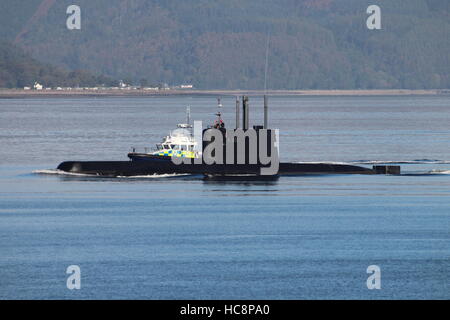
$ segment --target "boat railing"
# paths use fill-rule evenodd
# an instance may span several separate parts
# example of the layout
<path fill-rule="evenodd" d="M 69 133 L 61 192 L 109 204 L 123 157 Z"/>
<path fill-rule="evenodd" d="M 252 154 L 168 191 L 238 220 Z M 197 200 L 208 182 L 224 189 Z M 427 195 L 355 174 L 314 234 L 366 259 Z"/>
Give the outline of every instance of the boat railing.
<path fill-rule="evenodd" d="M 156 151 L 157 151 L 157 149 L 153 147 L 131 147 L 130 150 L 131 153 L 146 153 L 144 154 L 152 153 Z"/>

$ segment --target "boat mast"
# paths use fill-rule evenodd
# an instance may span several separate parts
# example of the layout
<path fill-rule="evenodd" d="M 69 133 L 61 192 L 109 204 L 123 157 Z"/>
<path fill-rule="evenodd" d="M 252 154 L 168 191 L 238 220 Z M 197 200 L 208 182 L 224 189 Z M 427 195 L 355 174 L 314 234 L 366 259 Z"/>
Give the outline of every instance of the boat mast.
<path fill-rule="evenodd" d="M 264 123 L 263 127 L 264 129 L 268 129 L 268 105 L 267 86 L 268 67 L 269 51 L 270 35 L 268 32 L 267 38 L 266 49 L 265 66 L 264 85 Z"/>
<path fill-rule="evenodd" d="M 186 120 L 188 125 L 190 125 L 190 121 L 191 115 L 190 110 L 190 106 L 187 106 L 186 111 Z"/>
<path fill-rule="evenodd" d="M 216 114 L 217 118 L 218 117 L 215 124 L 217 127 L 218 128 L 222 127 L 223 126 L 223 122 L 221 116 L 221 111 L 220 111 L 223 106 L 220 98 L 217 99 L 218 103 L 217 106 L 218 110 Z"/>

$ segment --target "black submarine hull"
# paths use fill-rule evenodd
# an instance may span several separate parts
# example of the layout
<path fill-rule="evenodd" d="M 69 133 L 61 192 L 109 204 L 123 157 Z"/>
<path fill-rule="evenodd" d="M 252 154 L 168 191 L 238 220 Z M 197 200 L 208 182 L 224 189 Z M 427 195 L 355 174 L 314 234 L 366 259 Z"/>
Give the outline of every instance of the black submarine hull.
<path fill-rule="evenodd" d="M 84 174 L 115 177 L 122 176 L 139 176 L 169 174 L 192 174 L 215 175 L 249 175 L 260 176 L 261 165 L 217 164 L 210 165 L 202 164 L 184 164 L 176 165 L 169 161 L 68 161 L 60 164 L 57 169 L 69 173 Z M 328 174 L 366 174 L 389 173 L 374 169 L 357 166 L 344 164 L 312 163 L 280 163 L 277 176 L 286 175 Z"/>
<path fill-rule="evenodd" d="M 69 173 L 116 177 L 121 176 L 142 176 L 168 174 L 202 174 L 209 177 L 216 177 L 239 176 L 246 180 L 250 177 L 277 177 L 287 175 L 309 175 L 332 174 L 400 174 L 400 167 L 392 166 L 377 166 L 373 168 L 368 168 L 347 164 L 315 163 L 280 163 L 277 174 L 270 176 L 264 176 L 260 175 L 262 164 L 257 161 L 258 164 L 250 164 L 250 149 L 256 151 L 259 156 L 259 151 L 264 142 L 261 138 L 267 139 L 267 154 L 271 154 L 277 144 L 275 140 L 276 132 L 267 127 L 267 100 L 265 96 L 264 115 L 265 122 L 263 126 L 256 126 L 250 131 L 249 124 L 249 112 L 248 97 L 243 96 L 242 100 L 243 104 L 243 122 L 242 129 L 239 129 L 239 101 L 236 101 L 236 129 L 230 131 L 234 138 L 229 142 L 226 134 L 231 134 L 223 127 L 216 129 L 222 133 L 223 155 L 223 160 L 228 150 L 227 143 L 233 144 L 235 163 L 237 158 L 238 142 L 237 136 L 250 132 L 247 140 L 244 135 L 243 139 L 245 146 L 245 164 L 217 164 L 209 165 L 204 163 L 198 164 L 174 164 L 169 156 L 161 156 L 134 152 L 127 154 L 131 161 L 70 161 L 61 163 L 58 167 L 59 170 Z M 202 139 L 202 148 L 203 152 L 212 142 L 211 138 Z M 250 146 L 250 140 L 258 147 L 254 150 Z M 204 137 L 211 128 L 203 130 Z M 219 111 L 219 121 L 221 115 Z M 251 138 L 253 132 L 253 141 Z"/>

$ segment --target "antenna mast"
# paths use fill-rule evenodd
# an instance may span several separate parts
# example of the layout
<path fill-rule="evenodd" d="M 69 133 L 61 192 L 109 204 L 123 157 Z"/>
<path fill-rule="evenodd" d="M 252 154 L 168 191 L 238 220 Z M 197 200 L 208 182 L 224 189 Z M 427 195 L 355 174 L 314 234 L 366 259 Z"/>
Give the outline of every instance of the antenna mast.
<path fill-rule="evenodd" d="M 191 118 L 190 110 L 190 106 L 187 106 L 186 111 L 187 124 L 190 125 L 190 116 Z"/>
<path fill-rule="evenodd" d="M 270 39 L 270 35 L 268 32 L 267 37 L 266 50 L 265 65 L 265 69 L 264 86 L 264 93 L 266 96 L 267 92 L 267 84 L 268 66 L 269 48 Z"/>
<path fill-rule="evenodd" d="M 268 106 L 267 87 L 267 83 L 268 67 L 269 47 L 270 38 L 270 34 L 268 32 L 267 38 L 266 51 L 265 70 L 264 89 L 264 129 L 268 129 Z"/>

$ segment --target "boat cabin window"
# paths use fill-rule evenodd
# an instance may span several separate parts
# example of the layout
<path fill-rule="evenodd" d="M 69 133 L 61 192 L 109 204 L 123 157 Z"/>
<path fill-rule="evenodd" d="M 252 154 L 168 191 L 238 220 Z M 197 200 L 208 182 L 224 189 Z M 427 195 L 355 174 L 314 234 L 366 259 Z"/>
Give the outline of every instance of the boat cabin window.
<path fill-rule="evenodd" d="M 179 148 L 179 146 L 174 144 L 172 144 L 171 147 L 173 150 L 178 150 Z"/>
<path fill-rule="evenodd" d="M 182 151 L 186 151 L 187 150 L 187 146 L 185 145 L 181 145 L 181 149 Z"/>
<path fill-rule="evenodd" d="M 164 149 L 170 149 L 170 146 L 168 145 L 163 145 Z"/>

